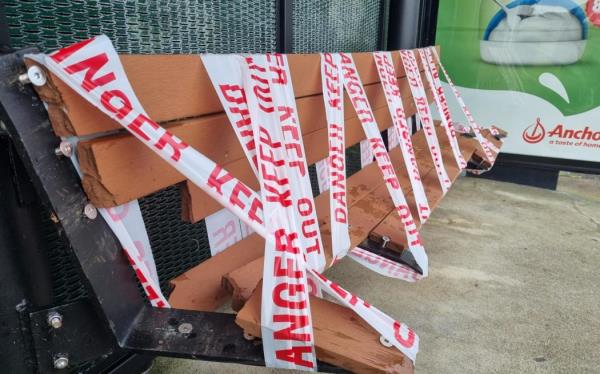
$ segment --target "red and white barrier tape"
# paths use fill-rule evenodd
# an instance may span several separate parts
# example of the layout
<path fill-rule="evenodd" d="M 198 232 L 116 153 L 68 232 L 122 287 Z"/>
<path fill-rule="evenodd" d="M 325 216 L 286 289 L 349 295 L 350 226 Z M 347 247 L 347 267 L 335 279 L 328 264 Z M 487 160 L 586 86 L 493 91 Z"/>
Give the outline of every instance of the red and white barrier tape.
<path fill-rule="evenodd" d="M 257 155 L 255 142 L 251 120 L 248 109 L 246 94 L 242 85 L 242 72 L 240 68 L 240 61 L 243 57 L 236 55 L 225 55 L 201 54 L 201 59 L 227 116 L 234 130 L 256 176 L 258 176 L 257 163 Z"/>
<path fill-rule="evenodd" d="M 399 146 L 400 144 L 400 137 L 397 133 L 396 129 L 393 127 L 388 129 L 387 134 L 388 145 L 388 149 L 391 150 Z"/>
<path fill-rule="evenodd" d="M 425 75 L 427 81 L 430 89 L 433 94 L 437 109 L 441 119 L 442 125 L 445 130 L 454 155 L 455 160 L 460 170 L 466 168 L 467 164 L 461 153 L 455 129 L 453 127 L 451 115 L 439 78 L 439 73 L 436 65 L 430 50 L 426 48 L 418 50 L 423 67 L 424 67 Z"/>
<path fill-rule="evenodd" d="M 220 167 L 148 118 L 134 93 L 112 44 L 106 36 L 99 36 L 64 48 L 50 55 L 33 55 L 27 56 L 44 65 L 80 95 L 101 111 L 115 120 L 156 153 L 210 195 L 239 215 L 258 232 L 264 231 L 262 224 L 262 202 L 256 193 L 225 171 Z M 163 306 L 168 305 L 146 264 L 138 259 L 143 255 L 137 250 L 134 240 L 127 239 L 125 232 L 119 235 L 120 225 L 112 229 L 118 235 L 138 275 L 151 299 L 152 305 Z M 113 220 L 108 214 L 107 222 Z"/>
<path fill-rule="evenodd" d="M 262 291 L 261 326 L 266 366 L 272 367 L 308 370 L 316 370 L 316 358 L 309 294 L 304 256 L 308 257 L 310 245 L 298 237 L 302 232 L 301 219 L 297 213 L 299 207 L 308 205 L 298 198 L 303 193 L 302 180 L 294 169 L 299 167 L 289 161 L 297 159 L 298 153 L 290 154 L 288 145 L 290 138 L 284 132 L 289 131 L 291 104 L 282 87 L 291 78 L 287 72 L 285 56 L 273 55 L 246 55 L 242 76 L 257 146 L 259 179 L 264 207 L 266 235 Z M 271 70 L 273 59 L 278 59 L 279 69 Z M 301 137 L 293 140 L 301 143 Z"/>
<path fill-rule="evenodd" d="M 444 195 L 452 185 L 444 165 L 441 150 L 435 129 L 432 115 L 429 106 L 429 104 L 421 78 L 420 73 L 413 50 L 402 50 L 399 51 L 407 77 L 417 112 L 423 127 L 427 142 L 438 178 Z"/>
<path fill-rule="evenodd" d="M 336 54 L 324 53 L 321 57 L 321 71 L 323 95 L 328 129 L 328 137 L 329 151 L 328 164 L 330 188 L 330 212 L 332 244 L 332 263 L 344 257 L 350 248 L 350 240 L 348 228 L 348 210 L 347 206 L 345 146 L 343 79 L 340 56 Z"/>
<path fill-rule="evenodd" d="M 162 293 L 154 259 L 153 254 L 139 205 L 138 200 L 134 200 L 127 203 L 114 207 L 97 209 L 112 230 L 119 241 L 143 288 L 152 306 L 159 307 L 170 307 L 169 303 Z M 70 159 L 80 177 L 81 177 L 81 172 L 76 152 L 73 152 Z M 70 138 L 63 138 L 62 140 L 71 144 L 75 150 L 79 139 L 75 137 Z"/>
<path fill-rule="evenodd" d="M 328 191 L 330 186 L 329 175 L 328 158 L 319 161 L 315 163 L 316 172 L 317 176 L 317 180 L 319 188 L 319 193 L 323 193 L 326 191 Z"/>
<path fill-rule="evenodd" d="M 253 233 L 252 229 L 235 215 L 227 209 L 224 208 L 210 215 L 205 218 L 206 229 L 211 253 L 211 257 L 223 251 L 244 238 Z"/>
<path fill-rule="evenodd" d="M 427 276 L 428 270 L 428 259 L 421 242 L 419 233 L 414 220 L 403 193 L 393 165 L 386 149 L 373 113 L 367 98 L 361 81 L 356 69 L 352 56 L 349 54 L 340 53 L 344 75 L 344 85 L 363 128 L 375 157 L 377 163 L 383 175 L 386 185 L 395 207 L 404 225 L 404 229 L 407 236 L 408 248 L 418 264 L 423 271 L 423 277 Z"/>
<path fill-rule="evenodd" d="M 341 304 L 351 309 L 379 333 L 389 345 L 394 346 L 410 359 L 414 363 L 419 347 L 419 338 L 414 331 L 404 324 L 396 321 L 367 302 L 349 292 L 337 284 L 331 281 L 321 274 L 313 270 L 309 270 L 309 274 L 314 281 L 319 284 L 323 291 L 332 297 Z"/>
<path fill-rule="evenodd" d="M 475 134 L 476 138 L 480 144 L 488 161 L 493 164 L 495 160 L 494 152 L 497 154 L 499 150 L 482 135 L 480 126 L 476 122 L 466 105 L 461 95 L 443 65 L 435 47 L 429 47 L 429 49 L 435 58 L 449 85 L 467 120 L 469 125 Z"/>
<path fill-rule="evenodd" d="M 292 83 L 287 56 L 282 54 L 267 54 L 268 70 L 277 77 L 273 78 L 273 96 L 276 101 L 285 148 L 287 152 L 288 166 L 291 180 L 298 183 L 291 183 L 296 216 L 300 226 L 299 236 L 306 250 L 307 262 L 310 268 L 322 271 L 326 268 L 326 262 L 312 190 L 304 145 Z"/>
<path fill-rule="evenodd" d="M 291 178 L 302 182 L 297 184 L 292 184 L 292 188 L 299 190 L 292 191 L 292 195 L 297 197 L 293 203 L 295 213 L 302 223 L 300 239 L 309 250 L 307 254 L 307 260 L 310 266 L 321 270 L 325 269 L 325 257 L 320 235 L 314 202 L 311 189 L 301 131 L 299 124 L 289 69 L 284 63 L 285 55 L 269 55 L 266 68 L 269 74 L 276 75 L 276 79 L 282 84 L 273 85 L 271 94 L 286 100 L 284 101 L 288 104 L 277 106 L 272 102 L 261 101 L 259 104 L 270 110 L 278 113 L 282 128 L 286 152 L 290 155 L 289 162 Z M 248 109 L 247 97 L 249 93 L 243 86 L 242 68 L 245 63 L 244 57 L 235 55 L 203 55 L 202 59 L 229 119 L 251 164 L 255 166 L 257 161 L 255 131 Z M 254 94 L 260 99 L 264 96 L 261 90 L 266 90 L 267 83 L 263 82 L 261 86 L 254 87 Z"/>
<path fill-rule="evenodd" d="M 402 100 L 397 82 L 397 77 L 392 60 L 392 56 L 390 52 L 374 52 L 373 54 L 388 106 L 393 123 L 393 128 L 389 129 L 387 133 L 395 132 L 400 141 L 400 147 L 411 184 L 413 193 L 417 207 L 419 217 L 421 222 L 425 223 L 431 212 L 422 182 L 413 147 L 411 137 L 412 132 L 408 127 L 405 116 Z"/>
<path fill-rule="evenodd" d="M 263 224 L 263 203 L 255 192 L 210 160 L 186 144 L 146 116 L 129 83 L 114 47 L 107 37 L 100 36 L 64 48 L 50 55 L 38 55 L 28 56 L 44 65 L 85 99 L 120 124 L 173 167 L 251 226 L 257 233 L 266 238 L 266 258 L 272 259 L 264 266 L 281 281 L 266 288 L 271 293 L 262 293 L 273 297 L 273 306 L 283 313 L 264 313 L 263 317 L 270 315 L 273 327 L 271 339 L 294 344 L 289 349 L 273 350 L 273 360 L 287 363 L 287 367 L 314 368 L 314 350 L 307 291 L 305 254 L 307 250 L 296 245 L 298 232 L 302 232 L 302 221 L 298 219 L 293 209 L 291 188 L 286 191 L 281 186 L 293 183 L 303 183 L 302 179 L 288 176 L 295 167 L 299 169 L 298 146 L 289 147 L 290 139 L 300 141 L 294 135 L 294 125 L 285 130 L 282 123 L 293 108 L 289 103 L 291 88 L 279 88 L 275 102 L 269 100 L 264 84 L 280 84 L 283 76 L 290 77 L 286 61 L 278 56 L 257 56 L 248 60 L 243 72 L 244 87 L 249 94 L 248 107 L 251 118 L 262 118 L 253 122 L 255 144 L 258 150 L 263 200 L 277 209 L 268 209 L 267 222 Z M 418 338 L 405 326 L 394 321 L 376 309 L 369 308 L 377 318 L 364 311 L 364 303 L 354 296 L 345 301 L 390 342 L 413 359 L 418 347 Z M 136 256 L 129 256 L 144 284 L 154 282 L 147 265 Z M 411 233 L 413 248 L 421 249 L 413 253 L 418 262 L 425 256 L 416 233 Z M 318 276 L 320 287 L 341 296 L 322 276 Z M 410 214 L 407 207 L 399 205 L 398 210 L 405 223 Z M 277 77 L 269 83 L 269 73 Z M 318 271 L 311 269 L 315 279 Z M 307 202 L 299 201 L 304 209 Z M 268 331 L 263 337 L 269 339 Z M 352 300 L 358 300 L 357 307 Z M 426 274 L 427 266 L 422 266 Z"/>
<path fill-rule="evenodd" d="M 375 157 L 372 148 L 367 138 L 366 140 L 362 140 L 359 144 L 361 161 L 361 168 L 363 168 L 374 162 Z"/>

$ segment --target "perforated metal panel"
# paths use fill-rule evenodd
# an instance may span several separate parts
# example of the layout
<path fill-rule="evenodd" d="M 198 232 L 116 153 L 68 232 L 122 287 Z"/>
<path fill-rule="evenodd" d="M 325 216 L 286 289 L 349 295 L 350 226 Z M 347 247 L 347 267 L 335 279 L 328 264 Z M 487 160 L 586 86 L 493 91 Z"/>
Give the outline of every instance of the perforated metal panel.
<path fill-rule="evenodd" d="M 313 52 L 348 52 L 371 51 L 377 50 L 381 27 L 381 22 L 384 0 L 322 0 L 318 1 L 312 0 L 294 0 L 292 20 L 293 26 L 293 46 L 294 52 L 308 53 Z"/>
<path fill-rule="evenodd" d="M 172 186 L 140 200 L 140 206 L 157 265 L 157 270 L 161 283 L 161 288 L 166 295 L 169 288 L 168 282 L 183 271 L 209 257 L 210 253 L 209 245 L 204 221 L 193 224 L 181 221 L 181 198 L 178 186 Z"/>
<path fill-rule="evenodd" d="M 38 46 L 44 51 L 50 51 L 94 35 L 105 34 L 109 36 L 120 53 L 193 53 L 206 52 L 219 53 L 276 51 L 276 0 L 230 0 L 226 1 L 212 0 L 129 0 L 125 1 L 77 0 L 4 0 L 4 5 L 9 27 L 12 46 L 18 48 Z"/>

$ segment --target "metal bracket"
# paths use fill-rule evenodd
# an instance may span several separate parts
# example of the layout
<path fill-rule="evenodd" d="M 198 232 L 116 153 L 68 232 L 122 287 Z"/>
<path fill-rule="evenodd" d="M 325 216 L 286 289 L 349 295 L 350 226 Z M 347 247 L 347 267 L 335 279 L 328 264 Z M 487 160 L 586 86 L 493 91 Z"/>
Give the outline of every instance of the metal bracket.
<path fill-rule="evenodd" d="M 113 335 L 98 322 L 98 317 L 89 302 L 83 300 L 73 303 L 50 309 L 37 311 L 30 314 L 32 336 L 35 348 L 39 371 L 48 372 L 58 369 L 72 368 L 80 364 L 103 355 L 111 355 L 116 347 Z M 60 368 L 61 364 L 65 363 L 66 358 L 66 367 Z M 60 324 L 56 323 L 60 318 Z"/>
<path fill-rule="evenodd" d="M 416 271 L 421 274 L 423 274 L 422 268 L 418 265 L 411 252 L 406 250 L 399 251 L 391 249 L 388 245 L 389 241 L 389 237 L 387 241 L 383 240 L 383 244 L 374 239 L 370 237 L 364 241 L 358 246 L 361 248 L 368 251 L 388 259 L 408 266 Z"/>

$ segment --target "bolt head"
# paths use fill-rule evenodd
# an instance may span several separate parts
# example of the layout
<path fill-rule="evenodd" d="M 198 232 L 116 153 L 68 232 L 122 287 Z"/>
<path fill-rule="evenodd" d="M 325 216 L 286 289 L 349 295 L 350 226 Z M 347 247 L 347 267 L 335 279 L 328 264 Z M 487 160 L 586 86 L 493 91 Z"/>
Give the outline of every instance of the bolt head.
<path fill-rule="evenodd" d="M 181 323 L 178 327 L 178 331 L 183 334 L 188 334 L 192 332 L 193 331 L 193 327 L 191 323 Z"/>
<path fill-rule="evenodd" d="M 383 236 L 382 239 L 383 243 L 382 244 L 382 248 L 385 248 L 387 245 L 391 240 L 388 236 Z"/>
<path fill-rule="evenodd" d="M 63 318 L 61 314 L 57 312 L 50 312 L 47 318 L 48 324 L 52 327 L 56 329 L 61 328 L 63 323 Z"/>
<path fill-rule="evenodd" d="M 46 84 L 47 80 L 46 75 L 42 69 L 39 66 L 35 65 L 29 68 L 27 72 L 27 76 L 29 80 L 33 85 L 38 86 L 42 86 Z"/>
<path fill-rule="evenodd" d="M 71 157 L 73 153 L 73 147 L 71 143 L 66 141 L 60 143 L 59 147 L 55 150 L 55 155 L 60 156 Z"/>
<path fill-rule="evenodd" d="M 60 370 L 66 369 L 69 365 L 69 360 L 67 356 L 65 355 L 57 355 L 54 359 L 53 365 L 54 363 L 54 368 Z"/>
<path fill-rule="evenodd" d="M 89 203 L 85 205 L 84 210 L 84 215 L 88 218 L 92 220 L 96 219 L 98 213 L 96 208 L 93 204 Z"/>

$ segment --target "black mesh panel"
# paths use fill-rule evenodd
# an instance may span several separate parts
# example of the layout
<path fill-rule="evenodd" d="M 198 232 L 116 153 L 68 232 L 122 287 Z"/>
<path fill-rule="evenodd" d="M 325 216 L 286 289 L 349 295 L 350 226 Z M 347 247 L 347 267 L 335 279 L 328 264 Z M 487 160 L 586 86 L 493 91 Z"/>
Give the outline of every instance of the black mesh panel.
<path fill-rule="evenodd" d="M 383 0 L 322 0 L 318 1 L 310 0 L 294 0 L 292 21 L 293 25 L 293 44 L 294 52 L 309 53 L 314 52 L 347 52 L 374 51 L 378 49 L 383 4 Z"/>
<path fill-rule="evenodd" d="M 230 0 L 226 1 L 212 0 L 161 0 L 157 1 L 131 0 L 124 1 L 78 0 L 6 0 L 4 6 L 7 17 L 12 46 L 18 48 L 38 46 L 44 51 L 48 52 L 94 35 L 105 34 L 110 38 L 120 53 L 193 53 L 206 52 L 219 53 L 276 51 L 276 0 Z"/>

